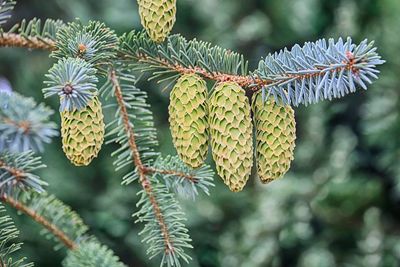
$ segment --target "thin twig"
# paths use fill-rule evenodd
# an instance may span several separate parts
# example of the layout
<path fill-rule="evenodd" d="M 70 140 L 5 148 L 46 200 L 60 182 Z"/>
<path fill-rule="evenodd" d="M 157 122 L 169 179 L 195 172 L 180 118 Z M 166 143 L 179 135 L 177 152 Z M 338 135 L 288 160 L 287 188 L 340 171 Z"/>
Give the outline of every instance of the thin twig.
<path fill-rule="evenodd" d="M 133 154 L 133 158 L 134 164 L 137 168 L 139 174 L 140 182 L 148 197 L 152 206 L 153 211 L 160 226 L 162 234 L 164 239 L 165 245 L 165 249 L 167 254 L 173 252 L 174 247 L 170 239 L 169 231 L 164 219 L 161 209 L 154 194 L 150 180 L 147 178 L 146 174 L 149 170 L 144 165 L 141 160 L 139 151 L 136 142 L 135 137 L 135 133 L 133 128 L 129 121 L 129 115 L 123 98 L 121 88 L 116 73 L 113 69 L 110 74 L 110 79 L 113 84 L 114 88 L 115 96 L 120 109 L 120 113 L 124 125 L 125 131 L 128 137 L 129 146 Z"/>
<path fill-rule="evenodd" d="M 3 195 L 0 198 L 1 201 L 22 212 L 31 217 L 32 219 L 40 224 L 48 230 L 62 242 L 64 243 L 66 247 L 72 250 L 76 249 L 77 248 L 77 244 L 66 235 L 63 231 L 43 217 L 38 214 L 33 210 L 9 196 Z"/>
<path fill-rule="evenodd" d="M 183 74 L 190 73 L 195 73 L 200 75 L 208 79 L 213 80 L 217 82 L 234 82 L 243 88 L 248 89 L 252 91 L 257 91 L 263 87 L 273 83 L 273 80 L 263 80 L 256 77 L 239 75 L 228 74 L 219 72 L 210 72 L 198 66 L 194 67 L 186 67 L 179 64 L 172 64 L 166 60 L 162 58 L 151 58 L 143 54 L 138 54 L 135 59 L 140 62 L 148 64 L 152 64 L 156 63 L 165 68 L 170 69 Z"/>
<path fill-rule="evenodd" d="M 174 170 L 170 170 L 158 169 L 151 167 L 145 167 L 145 171 L 148 173 L 154 173 L 172 175 L 184 178 L 196 184 L 198 183 L 198 179 L 193 176 L 182 172 L 178 172 Z"/>
<path fill-rule="evenodd" d="M 4 161 L 0 160 L 0 169 L 3 169 L 8 172 L 13 176 L 14 176 L 17 181 L 19 181 L 26 177 L 26 174 L 22 171 L 18 169 L 7 165 Z"/>
<path fill-rule="evenodd" d="M 32 49 L 48 50 L 50 51 L 55 50 L 55 42 L 52 40 L 48 38 L 39 38 L 31 36 L 23 36 L 19 34 L 13 33 L 1 33 L 0 36 L 0 47 L 18 47 Z"/>
<path fill-rule="evenodd" d="M 325 72 L 317 67 L 314 69 L 310 69 L 311 74 L 306 73 L 302 74 L 298 74 L 282 73 L 281 75 L 286 78 L 278 81 L 271 79 L 263 79 L 249 75 L 246 76 L 229 74 L 218 72 L 211 72 L 197 66 L 193 67 L 187 67 L 177 63 L 173 64 L 163 58 L 158 57 L 154 58 L 148 56 L 142 53 L 134 56 L 133 59 L 144 64 L 157 64 L 163 68 L 175 71 L 182 74 L 193 73 L 199 74 L 205 78 L 213 80 L 217 82 L 234 82 L 236 83 L 247 91 L 251 92 L 255 92 L 261 89 L 261 88 L 280 84 L 290 79 L 302 80 L 311 77 L 325 75 Z M 359 70 L 355 67 L 354 56 L 351 52 L 347 52 L 346 56 L 348 60 L 342 62 L 345 66 L 339 66 L 329 71 L 332 72 L 338 72 L 343 69 L 350 70 L 356 74 Z M 315 70 L 321 70 L 318 72 L 312 72 Z"/>

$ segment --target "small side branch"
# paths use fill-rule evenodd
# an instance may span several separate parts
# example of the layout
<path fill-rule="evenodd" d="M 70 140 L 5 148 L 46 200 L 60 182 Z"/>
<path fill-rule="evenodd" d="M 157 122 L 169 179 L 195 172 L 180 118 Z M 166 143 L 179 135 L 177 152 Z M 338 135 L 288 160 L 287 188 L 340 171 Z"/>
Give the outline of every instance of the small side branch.
<path fill-rule="evenodd" d="M 120 114 L 122 118 L 124 126 L 126 132 L 129 137 L 129 146 L 133 153 L 133 158 L 135 166 L 139 167 L 139 172 L 144 173 L 143 170 L 144 165 L 143 164 L 140 157 L 139 150 L 136 143 L 134 130 L 129 121 L 129 115 L 125 104 L 123 98 L 120 84 L 119 83 L 116 73 L 113 69 L 111 72 L 111 81 L 114 87 L 115 95 L 118 104 L 120 109 Z"/>
<path fill-rule="evenodd" d="M 349 51 L 347 55 L 349 61 L 343 61 L 342 65 L 336 66 L 332 65 L 327 67 L 321 68 L 317 66 L 313 69 L 304 70 L 304 74 L 292 73 L 289 72 L 281 74 L 281 79 L 277 80 L 257 77 L 249 75 L 245 76 L 228 74 L 219 72 L 211 72 L 198 66 L 194 67 L 187 67 L 177 63 L 173 64 L 162 58 L 152 58 L 144 54 L 140 54 L 134 59 L 143 64 L 154 65 L 183 74 L 191 73 L 195 73 L 204 77 L 205 78 L 219 82 L 234 82 L 243 88 L 254 92 L 266 87 L 284 83 L 286 81 L 301 80 L 313 77 L 321 76 L 325 75 L 325 69 L 330 67 L 330 73 L 339 72 L 343 69 L 350 70 L 355 74 L 359 71 L 355 66 L 354 57 Z"/>
<path fill-rule="evenodd" d="M 77 244 L 72 240 L 62 231 L 43 217 L 39 215 L 33 210 L 27 207 L 13 198 L 5 195 L 2 195 L 0 198 L 1 201 L 5 203 L 19 211 L 22 212 L 30 217 L 35 221 L 40 224 L 48 230 L 61 241 L 65 244 L 66 247 L 72 250 L 76 249 L 77 248 Z"/>
<path fill-rule="evenodd" d="M 0 47 L 18 47 L 30 49 L 35 49 L 52 51 L 55 50 L 55 43 L 53 40 L 46 38 L 40 38 L 29 36 L 23 36 L 19 34 L 13 33 L 1 33 L 0 36 Z"/>
<path fill-rule="evenodd" d="M 3 169 L 8 172 L 13 176 L 14 176 L 17 181 L 21 180 L 22 179 L 26 176 L 24 172 L 18 169 L 7 165 L 4 161 L 0 160 L 0 169 Z"/>
<path fill-rule="evenodd" d="M 217 82 L 234 82 L 244 88 L 248 89 L 252 91 L 257 91 L 263 87 L 273 83 L 273 80 L 264 79 L 260 79 L 249 75 L 245 76 L 239 75 L 235 75 L 217 72 L 210 72 L 203 68 L 197 66 L 195 67 L 186 67 L 179 64 L 172 64 L 165 59 L 161 58 L 151 58 L 143 54 L 139 54 L 136 59 L 139 62 L 146 64 L 156 64 L 166 69 L 173 70 L 177 72 L 182 74 L 191 73 L 195 73 L 200 75 L 208 79 L 213 80 Z"/>
<path fill-rule="evenodd" d="M 142 162 L 140 155 L 139 150 L 136 143 L 134 130 L 129 120 L 129 116 L 123 97 L 121 87 L 116 74 L 115 70 L 111 70 L 110 77 L 112 83 L 114 87 L 115 96 L 120 110 L 120 114 L 123 120 L 124 128 L 129 139 L 129 146 L 133 154 L 133 163 L 137 168 L 139 176 L 140 182 L 150 201 L 152 208 L 161 230 L 165 244 L 165 248 L 166 254 L 172 253 L 174 249 L 173 245 L 170 239 L 170 234 L 159 204 L 154 194 L 150 180 L 146 177 L 147 170 L 146 166 Z"/>
<path fill-rule="evenodd" d="M 193 176 L 187 174 L 182 172 L 178 172 L 174 170 L 166 170 L 158 169 L 151 167 L 146 167 L 145 170 L 148 173 L 155 173 L 162 174 L 171 175 L 179 177 L 186 179 L 195 184 L 197 184 L 198 183 L 198 179 Z"/>

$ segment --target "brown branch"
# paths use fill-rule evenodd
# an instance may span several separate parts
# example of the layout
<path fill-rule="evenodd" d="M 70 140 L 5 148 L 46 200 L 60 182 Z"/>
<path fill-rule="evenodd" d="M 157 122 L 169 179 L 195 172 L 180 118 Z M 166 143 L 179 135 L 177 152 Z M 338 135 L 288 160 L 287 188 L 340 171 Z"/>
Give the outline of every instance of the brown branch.
<path fill-rule="evenodd" d="M 135 57 L 139 62 L 152 64 L 156 63 L 168 69 L 171 69 L 175 71 L 183 74 L 190 73 L 195 73 L 200 75 L 208 79 L 213 80 L 217 82 L 233 82 L 237 83 L 241 87 L 250 89 L 252 91 L 256 91 L 262 88 L 262 87 L 273 83 L 273 80 L 263 80 L 249 75 L 245 76 L 239 75 L 235 75 L 217 72 L 210 72 L 198 66 L 194 67 L 185 67 L 181 65 L 177 64 L 172 64 L 166 60 L 162 58 L 150 58 L 144 54 L 140 54 Z M 250 86 L 254 84 L 256 86 Z"/>
<path fill-rule="evenodd" d="M 330 70 L 331 73 L 340 71 L 344 69 L 345 70 L 351 70 L 353 74 L 357 74 L 359 73 L 359 69 L 354 66 L 356 63 L 354 54 L 349 51 L 346 52 L 346 58 L 349 60 L 344 60 L 340 63 L 345 64 L 345 65 Z M 326 75 L 324 74 L 327 72 L 322 72 L 323 69 L 324 71 L 324 67 L 318 67 L 314 68 L 317 70 L 321 70 L 321 72 L 310 73 L 300 74 L 287 74 L 285 75 L 289 78 L 294 78 L 297 80 L 307 79 L 307 78 L 320 76 L 322 74 Z"/>
<path fill-rule="evenodd" d="M 228 74 L 219 72 L 210 72 L 205 69 L 198 66 L 194 67 L 186 67 L 179 64 L 172 64 L 165 59 L 160 57 L 152 58 L 142 53 L 133 56 L 139 62 L 151 64 L 157 64 L 167 69 L 173 70 L 182 74 L 189 73 L 195 73 L 217 82 L 234 82 L 251 93 L 257 91 L 265 86 L 277 84 L 277 82 L 271 79 L 262 79 L 258 77 L 239 75 Z M 29 49 L 56 50 L 55 42 L 49 38 L 25 37 L 19 34 L 11 33 L 2 33 L 0 36 L 0 47 L 24 47 Z M 357 74 L 359 70 L 355 67 L 355 59 L 353 54 L 349 51 L 346 54 L 348 61 L 343 62 L 346 66 L 337 68 L 331 71 L 331 72 L 343 69 L 350 70 L 355 74 Z M 306 74 L 281 74 L 289 79 L 293 79 L 300 80 L 315 76 L 321 75 L 321 71 L 316 73 Z M 85 49 L 80 46 L 79 50 Z"/>
<path fill-rule="evenodd" d="M 0 198 L 1 201 L 22 212 L 29 216 L 35 221 L 40 224 L 45 228 L 48 230 L 62 242 L 64 243 L 66 247 L 72 250 L 76 249 L 77 248 L 77 244 L 72 240 L 60 229 L 55 225 L 50 222 L 45 218 L 36 213 L 33 209 L 31 209 L 23 204 L 19 202 L 11 197 L 4 195 L 3 194 Z"/>
<path fill-rule="evenodd" d="M 120 109 L 120 115 L 121 115 L 125 131 L 128 137 L 129 146 L 133 154 L 133 163 L 137 168 L 139 175 L 140 182 L 149 199 L 153 209 L 156 218 L 161 229 L 165 244 L 165 251 L 167 254 L 173 252 L 174 248 L 172 243 L 170 239 L 169 231 L 164 219 L 159 203 L 158 203 L 153 191 L 150 180 L 147 178 L 146 173 L 148 172 L 148 168 L 143 164 L 141 160 L 139 151 L 136 143 L 134 130 L 129 120 L 129 115 L 122 95 L 122 91 L 115 71 L 113 69 L 110 74 L 110 78 L 113 85 L 114 86 L 115 96 Z"/>
<path fill-rule="evenodd" d="M 48 38 L 40 38 L 36 37 L 28 36 L 25 37 L 19 34 L 13 33 L 1 33 L 0 36 L 0 47 L 21 47 L 31 49 L 49 50 L 50 51 L 55 50 L 55 42 L 52 40 Z"/>
<path fill-rule="evenodd" d="M 273 85 L 287 81 L 282 79 L 278 82 L 271 79 L 263 79 L 249 75 L 245 76 L 241 75 L 235 75 L 218 72 L 210 72 L 207 70 L 198 66 L 194 67 L 185 67 L 178 63 L 173 64 L 161 57 L 153 58 L 145 54 L 141 53 L 134 56 L 134 59 L 141 63 L 150 64 L 156 64 L 166 69 L 172 70 L 182 74 L 191 73 L 199 74 L 205 78 L 219 82 L 227 82 L 231 81 L 236 83 L 249 92 L 255 92 L 264 87 Z M 355 56 L 349 51 L 345 54 L 348 60 L 341 62 L 346 65 L 330 70 L 331 72 L 338 71 L 343 69 L 350 70 L 355 74 L 357 74 L 359 70 L 355 66 Z M 319 68 L 317 67 L 313 70 L 321 70 L 320 72 L 299 74 L 282 73 L 282 75 L 288 79 L 294 79 L 299 80 L 326 74 Z"/>
<path fill-rule="evenodd" d="M 0 169 L 3 169 L 8 172 L 13 176 L 14 176 L 16 181 L 19 181 L 25 178 L 26 176 L 26 174 L 22 171 L 18 169 L 7 165 L 4 161 L 0 160 Z"/>
<path fill-rule="evenodd" d="M 158 169 L 151 167 L 145 167 L 145 171 L 148 173 L 155 173 L 171 175 L 184 178 L 188 180 L 193 183 L 197 184 L 198 183 L 198 179 L 193 176 L 182 172 L 178 172 L 174 170 L 168 170 Z"/>
<path fill-rule="evenodd" d="M 29 216 L 34 220 L 40 224 L 52 233 L 70 249 L 75 249 L 77 246 L 66 234 L 55 225 L 51 223 L 42 216 L 38 214 L 33 210 L 14 199 L 4 194 L 0 196 L 0 200 L 5 203 Z M 15 177 L 16 182 L 23 180 L 26 176 L 25 172 L 13 167 L 7 165 L 4 161 L 0 160 L 0 168 L 8 172 Z"/>

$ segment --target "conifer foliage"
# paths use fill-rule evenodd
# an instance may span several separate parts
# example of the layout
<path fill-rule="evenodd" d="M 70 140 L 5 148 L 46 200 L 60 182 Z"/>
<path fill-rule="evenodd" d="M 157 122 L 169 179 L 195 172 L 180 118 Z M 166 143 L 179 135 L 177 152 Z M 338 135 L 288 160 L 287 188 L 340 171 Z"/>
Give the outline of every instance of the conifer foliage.
<path fill-rule="evenodd" d="M 24 258 L 16 260 L 11 257 L 14 255 L 12 254 L 21 249 L 21 243 L 15 243 L 14 240 L 18 238 L 19 232 L 15 226 L 11 218 L 6 213 L 4 206 L 0 203 L 0 266 L 19 267 L 31 267 L 34 265 L 31 263 L 26 264 Z"/>
<path fill-rule="evenodd" d="M 214 171 L 204 163 L 210 146 L 217 173 L 232 192 L 242 191 L 250 176 L 253 164 L 257 165 L 258 175 L 264 183 L 283 176 L 288 170 L 293 157 L 296 136 L 293 106 L 342 97 L 360 87 L 364 89 L 378 77 L 376 66 L 383 63 L 373 44 L 365 41 L 356 46 L 349 38 L 345 41 L 322 40 L 270 55 L 259 62 L 259 67 L 250 73 L 243 55 L 197 40 L 187 40 L 178 34 L 168 36 L 175 22 L 176 0 L 138 0 L 138 7 L 144 30 L 127 33 L 119 37 L 103 23 L 91 20 L 86 26 L 78 20 L 66 24 L 60 21 L 46 20 L 42 27 L 41 20 L 24 21 L 7 31 L 0 31 L 0 46 L 34 48 L 48 50 L 56 61 L 47 74 L 43 91 L 45 97 L 59 96 L 60 106 L 62 147 L 68 159 L 76 166 L 88 165 L 100 152 L 104 140 L 119 145 L 113 154 L 116 171 L 123 171 L 122 185 L 139 187 L 140 199 L 133 214 L 137 223 L 143 223 L 144 227 L 140 234 L 150 259 L 158 257 L 161 266 L 181 266 L 191 260 L 187 250 L 191 248 L 191 238 L 185 224 L 185 215 L 176 195 L 194 199 L 201 191 L 208 195 L 213 184 Z M 68 250 L 63 266 L 125 266 L 113 252 L 87 233 L 88 228 L 80 217 L 66 205 L 45 191 L 47 183 L 35 173 L 37 169 L 45 167 L 36 153 L 41 152 L 57 133 L 55 124 L 49 121 L 51 110 L 13 92 L 0 94 L 0 198 L 3 202 L 29 216 L 45 228 L 47 234 Z M 170 96 L 169 117 L 171 131 L 178 156 L 163 156 L 158 151 L 157 132 L 145 91 L 137 87 L 137 82 L 142 76 L 146 72 L 149 79 L 173 85 Z M 0 4 L 0 24 L 5 22 L 15 2 L 3 0 Z M 0 238 L 0 248 L 7 247 L 5 251 L 13 251 L 18 245 L 5 243 Z M 9 237 L 15 237 L 15 230 L 8 224 L 0 224 L 0 230 L 11 228 Z M 104 122 L 104 112 L 114 112 L 114 119 Z M 0 252 L 0 263 L 8 261 L 9 254 Z M 0 223 L 8 220 L 0 216 Z M 108 104 L 106 109 L 102 104 L 105 100 Z"/>
<path fill-rule="evenodd" d="M 49 143 L 52 137 L 57 136 L 56 124 L 48 120 L 53 113 L 53 111 L 42 104 L 38 104 L 31 98 L 27 98 L 15 93 L 0 92 L 0 151 L 4 151 L 7 150 L 12 152 L 19 151 L 27 151 L 31 150 L 36 152 L 43 151 L 45 143 Z"/>
<path fill-rule="evenodd" d="M 0 2 L 0 25 L 5 23 L 11 15 L 10 12 L 14 7 L 15 3 L 14 1 L 5 0 Z"/>

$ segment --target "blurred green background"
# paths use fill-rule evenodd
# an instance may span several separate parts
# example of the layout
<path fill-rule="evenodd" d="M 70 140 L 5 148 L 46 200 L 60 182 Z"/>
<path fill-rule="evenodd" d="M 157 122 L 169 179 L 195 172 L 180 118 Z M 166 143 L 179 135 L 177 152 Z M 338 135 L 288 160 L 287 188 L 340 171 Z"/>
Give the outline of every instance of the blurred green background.
<path fill-rule="evenodd" d="M 380 79 L 366 92 L 361 91 L 341 99 L 296 109 L 298 139 L 291 171 L 282 179 L 266 186 L 252 178 L 242 193 L 231 193 L 216 176 L 216 186 L 211 192 L 211 197 L 202 196 L 195 201 L 181 200 L 188 218 L 187 223 L 194 241 L 193 260 L 189 266 L 226 267 L 302 266 L 309 267 L 358 266 L 400 266 L 400 56 L 400 0 L 394 0 L 240 0 L 178 0 L 177 22 L 173 31 L 188 37 L 208 41 L 245 54 L 253 70 L 260 58 L 279 49 L 324 37 L 352 37 L 356 43 L 366 38 L 375 40 L 381 54 L 387 62 L 381 69 Z M 121 173 L 114 173 L 110 154 L 115 147 L 106 146 L 90 167 L 74 168 L 63 155 L 59 139 L 55 139 L 43 155 L 44 161 L 49 167 L 40 173 L 50 184 L 48 189 L 78 211 L 91 228 L 91 232 L 108 245 L 130 266 L 158 266 L 159 260 L 148 261 L 138 233 L 143 225 L 135 225 L 131 216 L 136 208 L 138 185 L 120 186 Z M 23 18 L 60 18 L 68 22 L 77 17 L 86 22 L 90 19 L 103 21 L 119 34 L 141 28 L 135 0 L 20 0 L 9 26 Z M 0 74 L 11 82 L 13 89 L 41 101 L 44 75 L 53 63 L 45 52 L 16 49 L 0 49 Z M 40 228 L 22 216 L 15 216 L 25 244 L 23 252 L 39 266 L 59 266 L 65 252 L 61 250 L 53 251 L 53 243 L 39 236 Z M 168 92 L 163 92 L 158 85 L 146 83 L 140 86 L 149 93 L 156 120 L 162 153 L 175 155 L 167 122 Z M 58 103 L 54 98 L 45 102 L 57 111 Z M 56 113 L 53 120 L 60 121 Z"/>

